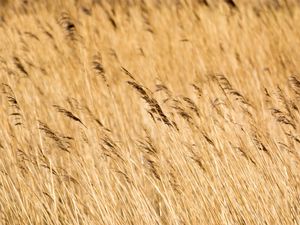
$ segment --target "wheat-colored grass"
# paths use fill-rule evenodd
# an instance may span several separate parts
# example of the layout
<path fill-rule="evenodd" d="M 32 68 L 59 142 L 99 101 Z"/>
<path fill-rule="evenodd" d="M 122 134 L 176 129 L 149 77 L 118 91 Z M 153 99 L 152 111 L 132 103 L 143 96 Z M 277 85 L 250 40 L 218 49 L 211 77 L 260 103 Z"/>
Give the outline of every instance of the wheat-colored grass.
<path fill-rule="evenodd" d="M 247 224 L 267 225 L 300 224 L 300 6 L 299 1 L 270 0 L 260 1 L 198 1 L 194 0 L 96 1 L 20 1 L 0 1 L 0 84 L 0 224 L 102 224 L 106 225 L 141 224 Z"/>

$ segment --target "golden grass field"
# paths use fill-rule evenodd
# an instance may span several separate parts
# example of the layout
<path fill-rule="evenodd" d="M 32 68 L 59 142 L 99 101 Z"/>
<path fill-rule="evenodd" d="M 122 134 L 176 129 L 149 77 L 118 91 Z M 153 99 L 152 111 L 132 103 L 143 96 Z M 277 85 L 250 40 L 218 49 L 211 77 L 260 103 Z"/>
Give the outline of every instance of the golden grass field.
<path fill-rule="evenodd" d="M 179 225 L 242 224 L 273 225 L 300 224 L 300 2 L 295 0 L 235 1 L 176 0 L 112 1 L 89 0 L 70 1 L 47 0 L 29 1 L 0 1 L 0 215 L 0 224 L 95 224 L 112 225 L 169 224 Z"/>

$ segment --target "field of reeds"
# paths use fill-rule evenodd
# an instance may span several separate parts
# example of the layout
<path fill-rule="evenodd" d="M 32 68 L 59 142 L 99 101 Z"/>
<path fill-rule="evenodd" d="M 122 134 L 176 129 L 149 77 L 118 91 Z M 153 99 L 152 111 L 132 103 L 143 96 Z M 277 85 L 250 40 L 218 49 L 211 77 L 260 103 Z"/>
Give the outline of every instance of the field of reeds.
<path fill-rule="evenodd" d="M 5 1 L 0 2 L 0 220 L 0 224 L 18 225 L 37 224 L 90 224 L 117 225 L 164 224 L 184 225 L 237 224 L 278 225 L 300 224 L 300 2 L 295 0 L 234 1 L 228 0 L 147 0 L 141 1 L 69 0 Z"/>

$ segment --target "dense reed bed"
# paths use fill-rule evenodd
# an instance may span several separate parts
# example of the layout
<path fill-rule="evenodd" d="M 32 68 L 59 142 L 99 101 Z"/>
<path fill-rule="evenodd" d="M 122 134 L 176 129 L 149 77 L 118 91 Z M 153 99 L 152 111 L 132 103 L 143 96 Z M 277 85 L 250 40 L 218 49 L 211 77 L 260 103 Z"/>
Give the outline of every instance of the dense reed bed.
<path fill-rule="evenodd" d="M 0 224 L 103 224 L 107 225 L 140 224 L 264 224 L 300 224 L 300 14 L 299 1 L 225 1 L 193 0 L 161 1 L 157 0 L 131 1 L 20 1 L 0 1 L 0 169 Z"/>

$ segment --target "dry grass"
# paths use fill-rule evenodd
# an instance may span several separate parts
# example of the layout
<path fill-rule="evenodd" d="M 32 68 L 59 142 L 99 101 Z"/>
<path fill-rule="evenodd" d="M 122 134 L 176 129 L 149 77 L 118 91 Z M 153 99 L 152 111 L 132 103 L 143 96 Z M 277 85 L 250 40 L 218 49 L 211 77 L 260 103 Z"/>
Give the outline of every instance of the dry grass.
<path fill-rule="evenodd" d="M 179 224 L 300 224 L 300 12 L 299 1 L 270 0 L 260 1 L 198 1 L 194 0 L 162 1 L 149 0 L 141 1 L 0 1 L 0 82 L 1 86 L 0 109 L 0 224 Z"/>

